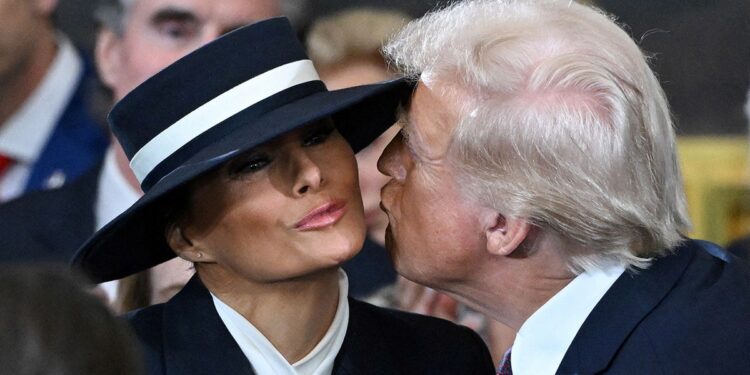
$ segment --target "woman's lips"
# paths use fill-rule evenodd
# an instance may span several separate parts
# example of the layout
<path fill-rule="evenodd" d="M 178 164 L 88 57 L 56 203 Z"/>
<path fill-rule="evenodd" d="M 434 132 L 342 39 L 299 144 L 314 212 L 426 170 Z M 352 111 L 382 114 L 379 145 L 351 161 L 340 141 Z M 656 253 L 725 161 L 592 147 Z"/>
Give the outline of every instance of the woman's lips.
<path fill-rule="evenodd" d="M 308 214 L 295 224 L 295 229 L 303 231 L 320 229 L 335 224 L 346 212 L 346 203 L 343 201 L 332 201 L 312 210 Z"/>

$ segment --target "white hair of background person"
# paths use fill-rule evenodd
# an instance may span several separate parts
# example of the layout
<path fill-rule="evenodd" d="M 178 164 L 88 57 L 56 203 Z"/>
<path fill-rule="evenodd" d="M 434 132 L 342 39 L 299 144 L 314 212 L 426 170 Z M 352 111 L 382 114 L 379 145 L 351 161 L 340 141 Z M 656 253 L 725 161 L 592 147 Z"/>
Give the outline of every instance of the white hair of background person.
<path fill-rule="evenodd" d="M 94 16 L 97 21 L 111 29 L 117 34 L 121 36 L 124 31 L 125 19 L 127 15 L 127 11 L 133 4 L 136 0 L 98 0 L 94 12 Z M 285 15 L 295 27 L 299 26 L 305 13 L 307 4 L 307 0 L 279 0 L 281 7 L 281 14 Z"/>
<path fill-rule="evenodd" d="M 616 263 L 631 267 L 646 267 L 650 259 L 677 245 L 690 225 L 675 146 L 675 133 L 666 98 L 645 57 L 630 37 L 604 14 L 571 1 L 466 0 L 412 22 L 383 49 L 386 55 L 404 74 L 429 86 L 438 85 L 445 90 L 453 90 L 463 99 L 447 157 L 458 173 L 463 193 L 505 215 L 526 219 L 564 244 L 572 271 L 577 272 Z M 542 2 L 542 7 L 523 6 Z"/>

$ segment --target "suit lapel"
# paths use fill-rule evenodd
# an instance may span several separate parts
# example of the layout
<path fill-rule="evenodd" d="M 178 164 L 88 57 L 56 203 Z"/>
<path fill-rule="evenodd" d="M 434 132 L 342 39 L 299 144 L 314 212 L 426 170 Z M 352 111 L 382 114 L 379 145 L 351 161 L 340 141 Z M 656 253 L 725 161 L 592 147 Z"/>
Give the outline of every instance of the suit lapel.
<path fill-rule="evenodd" d="M 95 231 L 95 218 L 94 207 L 96 203 L 98 180 L 103 165 L 99 164 L 75 181 L 62 187 L 58 191 L 48 192 L 43 196 L 50 197 L 48 214 L 35 218 L 29 218 L 29 224 L 35 220 L 41 222 L 40 229 L 34 233 L 35 241 L 50 252 L 46 259 L 58 259 L 66 261 L 70 259 L 76 251 Z"/>
<path fill-rule="evenodd" d="M 165 373 L 170 375 L 237 374 L 253 375 L 254 372 L 249 362 L 222 322 L 215 309 L 211 296 L 198 277 L 194 276 L 178 295 L 168 302 L 165 307 L 163 326 Z"/>
<path fill-rule="evenodd" d="M 558 369 L 558 373 L 573 373 L 592 374 L 606 369 L 610 362 L 629 335 L 645 317 L 649 314 L 672 289 L 695 255 L 695 249 L 689 239 L 685 245 L 679 247 L 675 253 L 655 260 L 650 268 L 633 273 L 626 271 L 612 286 L 588 317 L 574 339 Z"/>
<path fill-rule="evenodd" d="M 389 374 L 400 373 L 397 362 L 387 360 L 402 353 L 399 343 L 386 343 L 380 338 L 381 334 L 378 330 L 386 328 L 378 321 L 378 317 L 364 310 L 361 302 L 349 298 L 350 315 L 344 342 L 336 358 L 332 375 L 342 375 L 376 373 Z M 408 348 L 403 348 L 403 355 L 408 355 Z M 377 371 L 372 371 L 372 366 L 377 366 Z"/>

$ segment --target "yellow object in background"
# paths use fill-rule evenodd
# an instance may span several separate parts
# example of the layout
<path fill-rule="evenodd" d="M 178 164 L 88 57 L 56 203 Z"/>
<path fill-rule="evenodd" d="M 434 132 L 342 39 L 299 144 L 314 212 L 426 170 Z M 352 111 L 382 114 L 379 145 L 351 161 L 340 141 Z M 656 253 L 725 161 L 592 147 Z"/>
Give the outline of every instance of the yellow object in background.
<path fill-rule="evenodd" d="M 689 212 L 693 225 L 691 237 L 705 239 L 723 245 L 739 237 L 750 234 L 750 173 L 748 141 L 746 137 L 740 136 L 692 136 L 678 138 L 678 149 L 684 180 Z"/>

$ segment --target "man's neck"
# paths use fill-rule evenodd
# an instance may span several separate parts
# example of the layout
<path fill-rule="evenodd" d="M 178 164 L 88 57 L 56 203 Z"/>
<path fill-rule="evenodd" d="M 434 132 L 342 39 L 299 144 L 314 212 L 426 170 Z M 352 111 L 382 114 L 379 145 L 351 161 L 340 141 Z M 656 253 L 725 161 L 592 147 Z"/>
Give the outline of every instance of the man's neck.
<path fill-rule="evenodd" d="M 0 81 L 0 126 L 8 120 L 23 104 L 33 93 L 44 78 L 55 58 L 58 48 L 56 42 L 54 31 L 50 30 L 44 37 L 34 42 L 37 47 L 28 57 L 26 62 L 22 64 L 16 72 L 12 72 Z"/>
<path fill-rule="evenodd" d="M 295 363 L 309 353 L 320 341 L 331 326 L 338 306 L 339 293 L 338 272 L 336 268 L 328 269 L 299 279 L 268 283 L 261 283 L 249 281 L 236 276 L 230 276 L 228 271 L 222 270 L 214 264 L 199 265 L 197 269 L 203 283 L 216 297 L 239 313 L 267 338 L 289 363 Z"/>
<path fill-rule="evenodd" d="M 526 257 L 507 257 L 492 259 L 485 262 L 477 269 L 476 278 L 466 283 L 455 286 L 447 292 L 468 305 L 517 331 L 529 317 L 573 280 L 577 276 L 569 270 L 561 253 L 550 249 L 538 249 Z"/>

